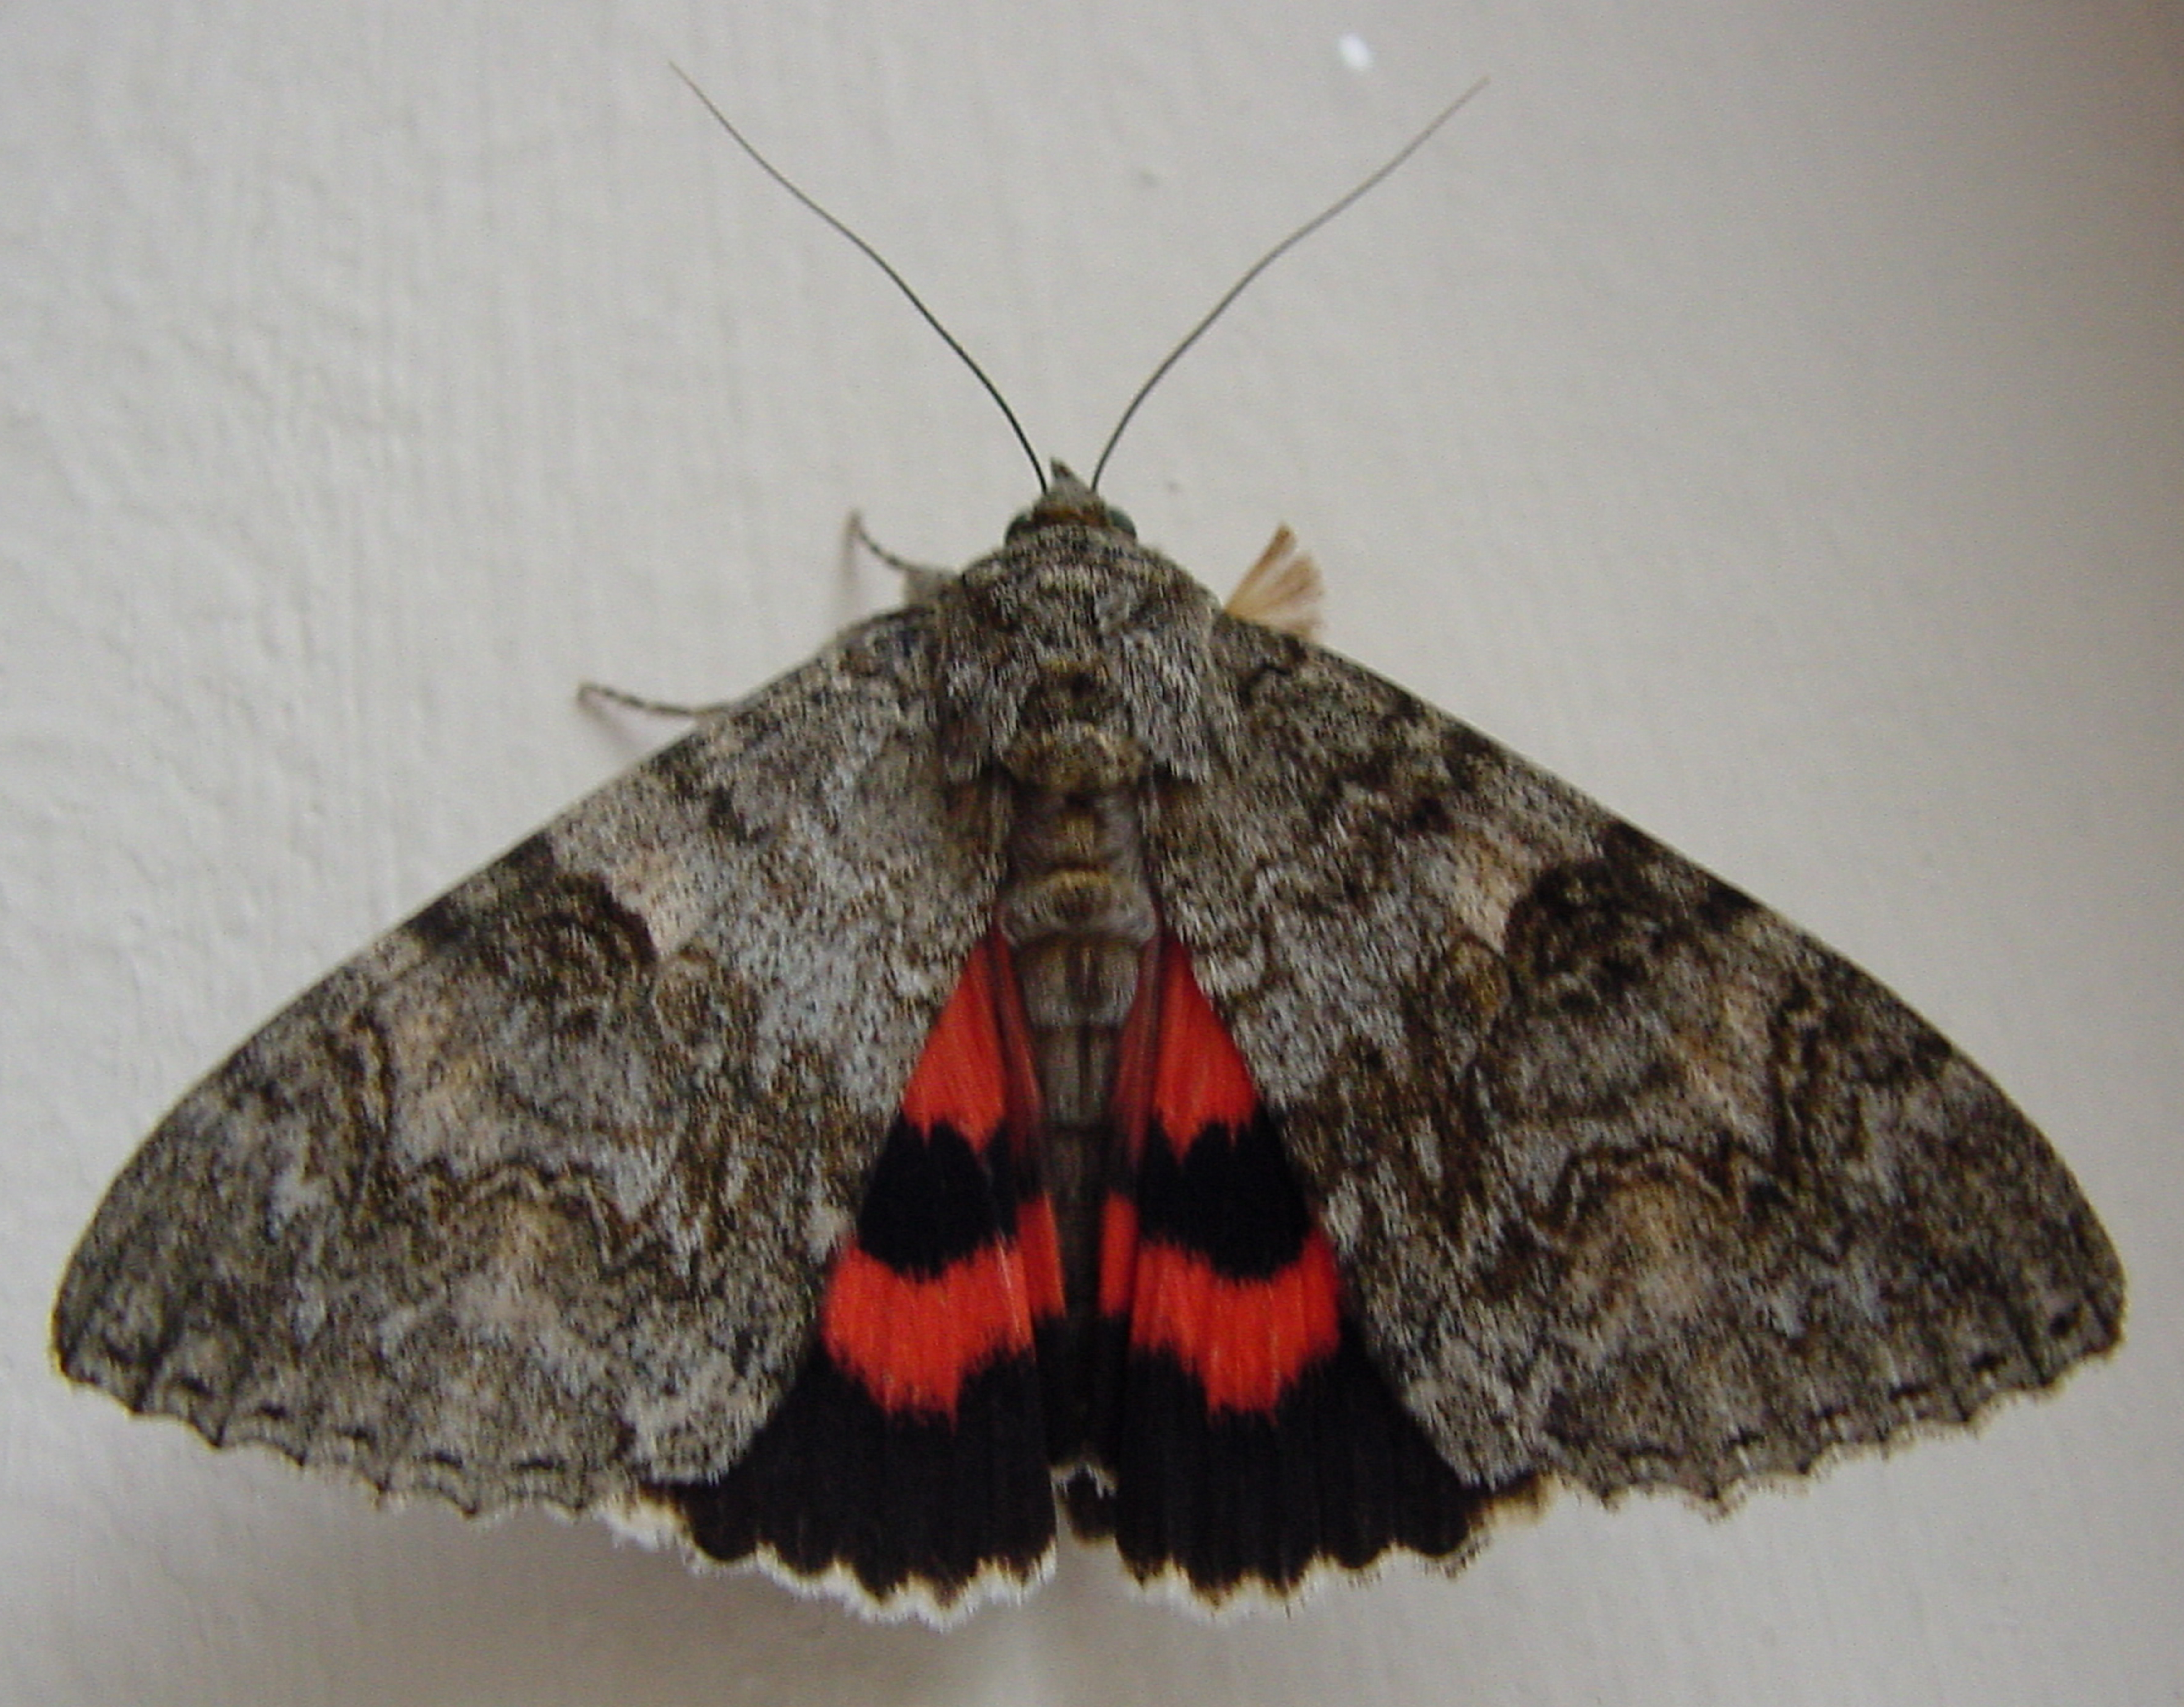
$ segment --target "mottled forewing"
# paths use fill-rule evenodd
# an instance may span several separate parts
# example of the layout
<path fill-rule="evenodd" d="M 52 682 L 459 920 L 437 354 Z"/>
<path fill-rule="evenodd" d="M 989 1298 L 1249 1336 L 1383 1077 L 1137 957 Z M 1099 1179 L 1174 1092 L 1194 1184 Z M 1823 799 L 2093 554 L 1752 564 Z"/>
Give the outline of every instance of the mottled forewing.
<path fill-rule="evenodd" d="M 1224 620 L 1215 633 L 1214 685 L 1238 731 L 1218 786 L 1169 789 L 1149 817 L 1149 861 L 1165 912 L 1284 1128 L 1378 1360 L 1459 1474 L 1487 1485 L 1547 1470 L 1602 1491 L 1661 1482 L 1715 1498 L 1747 1474 L 1801 1470 L 1833 1446 L 1879 1440 L 1911 1423 L 1964 1420 L 2003 1391 L 2040 1387 L 2118 1336 L 2123 1280 L 2113 1251 L 2063 1163 L 1989 1079 L 1875 981 L 1767 910 L 1473 731 L 1312 644 Z"/>
<path fill-rule="evenodd" d="M 582 1508 L 645 1481 L 699 1479 L 725 1470 L 782 1393 L 808 1341 L 819 1291 L 928 1028 L 986 922 L 996 877 L 995 831 L 976 799 L 939 782 L 921 617 L 881 619 L 619 778 L 378 942 L 277 1017 L 177 1106 L 114 1183 L 65 1276 L 54 1325 L 64 1369 L 138 1409 L 179 1414 L 216 1442 L 263 1442 L 308 1462 L 346 1465 L 387 1489 L 433 1491 L 474 1509 L 531 1497 Z"/>

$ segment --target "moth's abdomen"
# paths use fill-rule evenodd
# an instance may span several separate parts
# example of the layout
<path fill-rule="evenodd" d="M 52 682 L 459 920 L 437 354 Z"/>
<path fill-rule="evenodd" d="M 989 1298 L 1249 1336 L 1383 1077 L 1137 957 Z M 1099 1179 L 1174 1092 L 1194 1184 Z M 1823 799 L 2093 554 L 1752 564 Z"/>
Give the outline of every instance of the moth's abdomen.
<path fill-rule="evenodd" d="M 1134 796 L 1123 789 L 1078 793 L 1020 782 L 1009 849 L 1008 879 L 998 905 L 999 922 L 1013 952 L 1047 1117 L 1060 1126 L 1086 1126 L 1104 1119 L 1114 1046 L 1135 993 L 1140 951 L 1156 929 L 1156 910 L 1145 879 Z"/>
<path fill-rule="evenodd" d="M 1117 1044 L 1135 996 L 1143 950 L 1156 929 L 1156 911 L 1143 873 L 1134 795 L 1123 788 L 1076 791 L 1018 780 L 1006 884 L 997 906 L 998 923 L 1012 951 L 1042 1112 L 1039 1171 L 1058 1224 L 1063 1270 L 1072 1317 L 1088 1319 L 1095 1281 L 1097 1218 L 1112 1148 L 1108 1110 Z M 1049 773 L 1066 781 L 1084 781 L 1084 769 L 1057 765 Z"/>

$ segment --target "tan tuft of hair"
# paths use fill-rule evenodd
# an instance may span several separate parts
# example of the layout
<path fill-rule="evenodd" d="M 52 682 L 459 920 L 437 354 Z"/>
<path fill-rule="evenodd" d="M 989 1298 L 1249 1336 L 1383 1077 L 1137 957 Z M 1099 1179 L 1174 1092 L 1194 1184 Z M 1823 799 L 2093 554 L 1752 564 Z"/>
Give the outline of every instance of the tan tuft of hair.
<path fill-rule="evenodd" d="M 1301 549 L 1289 527 L 1279 527 L 1262 554 L 1242 578 L 1223 607 L 1229 616 L 1304 639 L 1314 639 L 1319 629 L 1323 587 L 1318 565 Z"/>

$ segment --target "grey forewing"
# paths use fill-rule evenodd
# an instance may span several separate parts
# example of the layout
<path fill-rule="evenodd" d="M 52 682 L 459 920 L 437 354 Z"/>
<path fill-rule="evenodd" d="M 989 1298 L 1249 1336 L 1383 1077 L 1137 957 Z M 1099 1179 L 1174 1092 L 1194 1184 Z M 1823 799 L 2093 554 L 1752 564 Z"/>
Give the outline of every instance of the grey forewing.
<path fill-rule="evenodd" d="M 693 1480 L 724 1471 L 777 1401 L 807 1339 L 825 1269 L 930 1023 L 992 914 L 1006 807 L 989 790 L 944 786 L 932 713 L 930 635 L 915 612 L 872 623 L 614 782 L 343 967 L 270 1024 L 177 1106 L 119 1178 L 75 1256 L 55 1311 L 64 1367 L 140 1409 L 180 1414 L 218 1443 L 259 1440 L 306 1461 L 347 1465 L 388 1489 L 435 1491 L 471 1509 L 536 1497 L 576 1507 L 622 1495 L 639 1481 Z"/>
<path fill-rule="evenodd" d="M 1491 1485 L 1548 1470 L 1604 1492 L 1652 1481 L 1716 1497 L 1745 1475 L 1803 1470 L 1825 1452 L 1929 1420 L 1964 1421 L 2002 1392 L 2040 1386 L 2118 1337 L 2124 1287 L 2115 1255 L 2061 1161 L 1995 1085 L 1880 985 L 1771 912 L 1462 724 L 1312 644 L 1221 619 L 1208 694 L 1230 700 L 1239 734 L 1221 787 L 1156 786 L 1145 803 L 1145 862 L 1153 890 L 1278 1117 L 1341 1259 L 1346 1286 L 1377 1358 L 1457 1472 Z"/>

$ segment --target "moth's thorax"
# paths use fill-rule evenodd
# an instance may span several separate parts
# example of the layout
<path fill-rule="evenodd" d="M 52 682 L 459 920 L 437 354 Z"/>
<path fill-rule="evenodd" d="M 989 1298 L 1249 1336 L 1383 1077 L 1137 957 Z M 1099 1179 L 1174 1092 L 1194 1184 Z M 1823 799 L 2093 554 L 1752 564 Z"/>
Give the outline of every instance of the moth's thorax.
<path fill-rule="evenodd" d="M 1204 776 L 1217 737 L 1209 722 L 1205 685 L 1216 607 L 1212 596 L 1166 558 L 1117 530 L 1065 522 L 1024 532 L 949 582 L 933 600 L 942 759 L 952 781 L 1003 773 L 1020 784 L 1069 792 L 1099 791 L 1135 785 L 1153 771 L 1195 780 Z"/>

